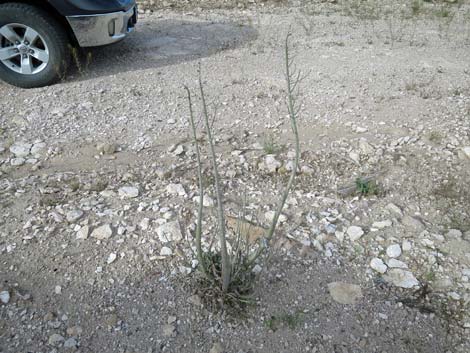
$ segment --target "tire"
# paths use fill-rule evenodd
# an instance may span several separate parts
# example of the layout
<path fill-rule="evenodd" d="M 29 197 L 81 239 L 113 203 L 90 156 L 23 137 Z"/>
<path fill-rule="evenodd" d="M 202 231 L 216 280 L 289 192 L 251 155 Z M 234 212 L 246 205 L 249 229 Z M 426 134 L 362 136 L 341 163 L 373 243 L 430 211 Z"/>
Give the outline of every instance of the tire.
<path fill-rule="evenodd" d="M 69 43 L 67 35 L 62 25 L 44 11 L 36 7 L 21 3 L 6 3 L 0 5 L 0 78 L 9 84 L 23 88 L 41 87 L 57 82 L 60 78 L 65 76 L 65 72 L 70 58 L 68 47 Z M 27 40 L 31 38 L 31 43 Z"/>

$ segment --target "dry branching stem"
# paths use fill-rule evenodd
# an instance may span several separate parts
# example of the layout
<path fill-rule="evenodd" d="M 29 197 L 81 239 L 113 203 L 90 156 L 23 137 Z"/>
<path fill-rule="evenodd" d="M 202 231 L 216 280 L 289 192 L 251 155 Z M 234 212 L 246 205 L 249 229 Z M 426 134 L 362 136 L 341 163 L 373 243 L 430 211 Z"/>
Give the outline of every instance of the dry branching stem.
<path fill-rule="evenodd" d="M 197 222 L 195 238 L 197 259 L 204 274 L 206 274 L 206 269 L 204 265 L 204 261 L 202 247 L 201 243 L 202 233 L 203 204 L 204 190 L 202 175 L 202 167 L 200 150 L 198 141 L 197 136 L 196 128 L 194 120 L 194 114 L 193 110 L 191 94 L 189 88 L 185 85 L 185 89 L 187 93 L 190 115 L 189 117 L 193 140 L 195 145 L 197 162 L 197 169 L 199 192 L 199 201 L 197 217 Z"/>
<path fill-rule="evenodd" d="M 294 66 L 294 61 L 289 54 L 289 42 L 290 34 L 288 34 L 285 43 L 285 53 L 287 92 L 287 104 L 291 127 L 295 140 L 295 154 L 294 165 L 287 184 L 278 203 L 274 217 L 268 230 L 257 249 L 250 254 L 252 249 L 249 243 L 249 239 L 242 239 L 242 223 L 238 224 L 237 236 L 231 256 L 227 248 L 227 232 L 224 211 L 224 200 L 215 151 L 211 120 L 209 116 L 202 80 L 201 72 L 199 69 L 199 87 L 202 104 L 202 116 L 209 147 L 209 155 L 213 170 L 214 184 L 217 202 L 217 222 L 216 231 L 220 245 L 220 262 L 214 262 L 214 258 L 211 253 L 212 244 L 209 249 L 209 253 L 204 253 L 201 245 L 204 189 L 202 174 L 201 152 L 198 142 L 191 95 L 190 90 L 185 87 L 189 104 L 190 117 L 189 117 L 192 136 L 196 151 L 198 181 L 200 194 L 195 239 L 199 266 L 206 278 L 210 280 L 212 286 L 220 279 L 221 285 L 215 285 L 228 300 L 243 302 L 247 300 L 245 295 L 251 287 L 253 275 L 252 271 L 257 260 L 267 251 L 275 233 L 279 218 L 284 207 L 288 196 L 293 187 L 298 169 L 300 154 L 300 148 L 299 135 L 297 127 L 297 118 L 301 105 L 297 100 L 299 89 L 299 85 L 303 78 Z M 243 209 L 240 222 L 245 221 L 245 206 Z"/>
<path fill-rule="evenodd" d="M 212 163 L 214 179 L 214 185 L 216 194 L 217 204 L 218 232 L 221 251 L 222 269 L 222 290 L 225 294 L 229 288 L 231 277 L 231 261 L 227 250 L 226 237 L 226 228 L 224 212 L 223 195 L 221 189 L 221 185 L 214 145 L 214 141 L 213 139 L 211 125 L 209 121 L 209 115 L 203 87 L 201 71 L 199 71 L 199 87 L 201 96 L 203 112 L 203 118 L 206 132 L 208 139 L 210 151 L 210 156 Z"/>
<path fill-rule="evenodd" d="M 285 205 L 288 196 L 293 186 L 298 168 L 300 156 L 300 143 L 297 125 L 297 119 L 300 109 L 300 105 L 297 103 L 296 98 L 298 94 L 299 84 L 303 79 L 299 71 L 296 71 L 293 65 L 293 60 L 290 56 L 289 47 L 289 40 L 291 35 L 290 33 L 286 36 L 285 45 L 285 63 L 287 90 L 287 104 L 291 127 L 295 142 L 295 154 L 294 165 L 288 182 L 279 202 L 274 216 L 266 236 L 264 243 L 261 243 L 257 251 L 253 253 L 248 264 L 252 265 L 266 250 L 274 235 L 278 222 L 280 216 Z"/>

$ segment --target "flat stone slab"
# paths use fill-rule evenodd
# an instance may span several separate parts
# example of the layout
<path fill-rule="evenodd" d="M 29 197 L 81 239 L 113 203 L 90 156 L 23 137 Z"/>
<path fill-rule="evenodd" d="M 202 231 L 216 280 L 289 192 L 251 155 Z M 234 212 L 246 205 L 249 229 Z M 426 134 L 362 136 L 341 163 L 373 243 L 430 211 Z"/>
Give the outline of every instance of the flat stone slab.
<path fill-rule="evenodd" d="M 358 303 L 362 296 L 362 291 L 360 286 L 343 282 L 333 282 L 328 284 L 328 289 L 331 296 L 336 302 L 347 305 L 352 305 Z"/>

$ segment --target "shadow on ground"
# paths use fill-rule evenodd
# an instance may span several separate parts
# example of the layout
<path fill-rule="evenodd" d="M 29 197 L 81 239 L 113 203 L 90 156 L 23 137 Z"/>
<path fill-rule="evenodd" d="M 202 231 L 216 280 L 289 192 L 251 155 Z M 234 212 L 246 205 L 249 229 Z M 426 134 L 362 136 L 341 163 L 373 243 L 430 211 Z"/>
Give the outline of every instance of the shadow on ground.
<path fill-rule="evenodd" d="M 85 50 L 82 56 L 90 55 L 90 62 L 84 74 L 85 79 L 98 76 L 102 76 L 137 70 L 162 67 L 209 56 L 223 50 L 232 49 L 251 41 L 257 37 L 257 31 L 250 27 L 234 23 L 200 22 L 193 22 L 177 20 L 159 20 L 149 19 L 140 23 L 136 31 L 129 36 L 126 40 L 110 46 L 93 48 Z"/>

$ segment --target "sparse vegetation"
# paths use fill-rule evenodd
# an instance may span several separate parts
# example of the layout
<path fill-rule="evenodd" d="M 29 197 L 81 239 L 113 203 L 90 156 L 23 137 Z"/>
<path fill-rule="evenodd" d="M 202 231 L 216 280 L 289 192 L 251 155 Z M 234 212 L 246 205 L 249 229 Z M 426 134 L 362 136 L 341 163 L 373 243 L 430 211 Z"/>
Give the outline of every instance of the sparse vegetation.
<path fill-rule="evenodd" d="M 427 272 L 426 272 L 425 276 L 425 280 L 428 282 L 432 282 L 435 281 L 436 277 L 436 273 L 432 269 Z"/>
<path fill-rule="evenodd" d="M 267 134 L 263 140 L 263 151 L 267 154 L 275 154 L 279 152 L 280 148 L 273 135 L 269 134 L 268 136 Z"/>
<path fill-rule="evenodd" d="M 341 4 L 315 0 L 277 8 L 258 1 L 246 10 L 191 10 L 192 1 L 183 1 L 191 13 L 181 13 L 167 7 L 162 16 L 147 14 L 129 40 L 106 49 L 82 79 L 34 90 L 21 90 L 2 84 L 0 88 L 6 104 L 0 106 L 0 255 L 2 259 L 0 297 L 10 294 L 9 303 L 0 302 L 0 350 L 28 352 L 42 346 L 48 350 L 131 351 L 202 352 L 331 352 L 345 350 L 389 352 L 391 341 L 396 352 L 470 352 L 466 331 L 469 323 L 467 296 L 470 223 L 468 207 L 470 198 L 470 118 L 468 45 L 462 20 L 469 5 L 448 7 L 456 13 L 446 41 L 439 38 L 438 19 L 432 11 L 442 2 L 420 1 L 413 10 L 413 0 L 380 0 L 381 5 L 406 4 L 406 11 L 392 15 L 404 17 L 404 28 L 399 28 L 400 18 L 392 19 L 393 47 L 383 11 L 377 20 L 362 20 L 337 14 Z M 302 137 L 301 164 L 274 233 L 269 228 L 293 169 L 294 141 L 284 103 L 285 87 L 279 46 L 290 25 L 294 33 L 289 46 L 296 55 L 295 66 L 313 73 L 302 83 L 303 113 L 299 127 Z M 220 224 L 224 224 L 229 267 L 223 269 Z M 207 112 L 215 153 L 211 152 L 203 106 Z M 201 60 L 201 83 L 189 78 Z M 320 14 L 302 12 L 302 5 L 312 2 Z M 79 71 L 70 60 L 70 73 L 79 79 Z M 224 293 L 224 275 L 230 273 L 230 282 Z M 252 18 L 254 28 L 247 30 L 245 18 Z M 181 88 L 182 81 L 190 85 L 188 92 Z M 214 163 L 221 174 L 216 182 Z M 304 15 L 305 28 L 296 20 Z M 215 183 L 220 185 L 219 203 Z M 418 24 L 412 40 L 413 23 Z M 220 223 L 220 202 L 224 218 Z"/>
<path fill-rule="evenodd" d="M 411 2 L 411 6 L 412 16 L 415 17 L 421 15 L 422 11 L 423 1 L 421 0 L 414 0 Z"/>
<path fill-rule="evenodd" d="M 294 313 L 281 313 L 270 316 L 265 322 L 266 327 L 272 331 L 276 331 L 281 328 L 285 327 L 293 330 L 301 326 L 304 320 L 304 315 L 301 311 L 297 311 Z"/>
<path fill-rule="evenodd" d="M 434 143 L 439 144 L 443 139 L 444 138 L 441 132 L 437 131 L 431 131 L 429 135 L 429 140 Z"/>
<path fill-rule="evenodd" d="M 377 183 L 374 179 L 364 178 L 357 178 L 355 183 L 356 187 L 356 193 L 362 196 L 367 196 L 378 195 L 379 193 L 379 189 Z"/>
<path fill-rule="evenodd" d="M 209 148 L 209 158 L 211 162 L 215 193 L 217 201 L 217 228 L 218 246 L 212 246 L 215 242 L 211 239 L 211 246 L 207 249 L 203 249 L 202 243 L 203 223 L 203 198 L 205 191 L 203 184 L 201 150 L 198 140 L 191 93 L 189 88 L 185 86 L 189 108 L 189 118 L 193 141 L 196 153 L 199 194 L 199 207 L 197 211 L 197 224 L 194 238 L 199 270 L 201 274 L 199 291 L 203 293 L 205 298 L 212 298 L 218 307 L 232 306 L 236 307 L 250 303 L 250 295 L 255 277 L 255 266 L 260 266 L 261 258 L 268 250 L 278 224 L 278 220 L 283 209 L 288 195 L 293 186 L 300 156 L 300 146 L 297 128 L 297 118 L 299 111 L 297 100 L 301 78 L 301 74 L 293 69 L 293 62 L 289 54 L 289 41 L 290 35 L 287 35 L 285 45 L 286 78 L 287 84 L 287 103 L 291 126 L 295 141 L 295 148 L 296 154 L 293 171 L 279 202 L 271 224 L 264 237 L 254 244 L 250 242 L 248 238 L 243 236 L 241 223 L 245 221 L 245 210 L 242 209 L 236 233 L 230 238 L 225 220 L 224 197 L 218 169 L 218 164 L 214 144 L 211 121 L 205 96 L 201 73 L 199 69 L 199 89 L 202 105 L 202 115 Z M 271 143 L 269 149 L 273 148 Z"/>
<path fill-rule="evenodd" d="M 350 16 L 364 24 L 365 36 L 369 37 L 369 43 L 378 38 L 379 34 L 375 30 L 378 21 L 384 21 L 389 32 L 384 41 L 392 46 L 397 42 L 401 42 L 406 40 L 412 45 L 417 44 L 415 40 L 418 21 L 426 19 L 436 20 L 438 27 L 438 33 L 441 38 L 447 38 L 451 24 L 454 22 L 462 5 L 461 1 L 450 2 L 448 1 L 435 1 L 413 0 L 409 1 L 401 0 L 388 1 L 380 0 L 356 0 L 352 1 L 343 1 L 341 6 L 343 15 Z M 462 21 L 468 22 L 464 14 L 462 14 Z"/>

